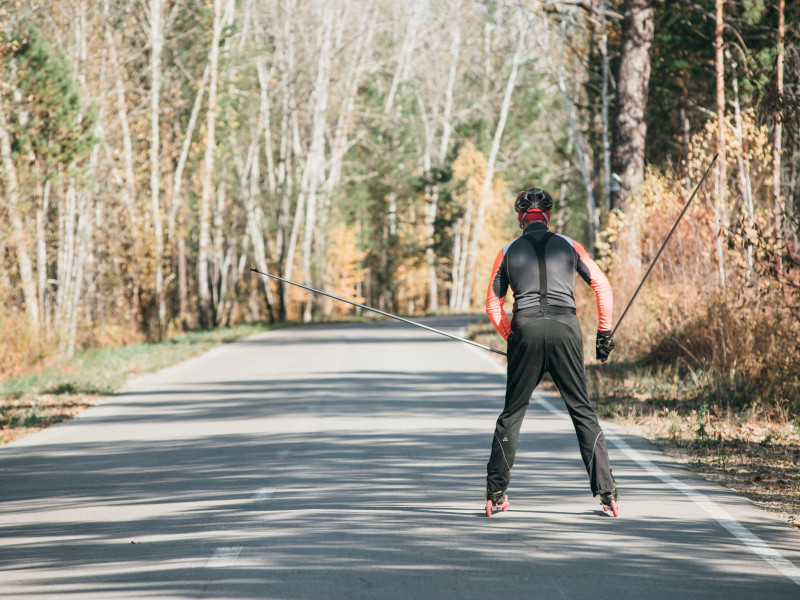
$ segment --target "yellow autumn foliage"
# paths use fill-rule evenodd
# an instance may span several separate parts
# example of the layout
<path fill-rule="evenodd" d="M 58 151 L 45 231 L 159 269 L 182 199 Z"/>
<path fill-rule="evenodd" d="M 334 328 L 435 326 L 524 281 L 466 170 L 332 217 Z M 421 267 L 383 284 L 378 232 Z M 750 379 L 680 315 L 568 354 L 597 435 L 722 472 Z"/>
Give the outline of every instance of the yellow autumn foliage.
<path fill-rule="evenodd" d="M 469 306 L 482 308 L 485 302 L 486 290 L 494 261 L 501 248 L 516 236 L 513 206 L 513 195 L 500 173 L 495 173 L 492 179 L 492 184 L 486 201 L 484 218 L 478 240 L 478 252 L 475 264 L 474 283 L 470 293 Z M 453 179 L 461 182 L 454 195 L 456 209 L 461 211 L 461 216 L 456 222 L 454 233 L 460 251 L 454 252 L 453 270 L 457 272 L 454 282 L 467 277 L 469 244 L 474 234 L 474 228 L 479 225 L 479 207 L 487 169 L 487 161 L 481 152 L 470 142 L 465 142 L 461 148 L 453 164 Z"/>
<path fill-rule="evenodd" d="M 713 167 L 663 252 L 620 329 L 620 354 L 637 360 L 643 357 L 686 364 L 697 379 L 703 371 L 717 373 L 709 385 L 720 402 L 742 405 L 762 398 L 767 403 L 782 402 L 800 409 L 796 373 L 800 366 L 800 354 L 794 341 L 800 333 L 797 316 L 797 269 L 786 265 L 781 275 L 776 269 L 770 138 L 767 128 L 757 124 L 751 114 L 745 113 L 739 122 L 731 118 L 726 129 L 726 158 L 721 186 L 717 184 Z M 599 262 L 610 278 L 616 297 L 615 316 L 617 320 L 709 164 L 716 148 L 717 126 L 711 121 L 692 141 L 687 166 L 690 177 L 680 180 L 678 174 L 650 169 L 623 211 L 612 211 L 598 246 L 602 257 Z"/>
<path fill-rule="evenodd" d="M 358 248 L 357 236 L 355 227 L 340 222 L 328 233 L 327 256 L 328 287 L 325 291 L 356 302 L 364 303 L 365 299 L 358 295 L 358 285 L 363 281 L 366 271 L 361 266 L 365 256 L 366 252 Z M 352 307 L 346 303 L 325 299 L 330 301 L 325 304 L 325 314 L 344 315 L 353 311 Z"/>

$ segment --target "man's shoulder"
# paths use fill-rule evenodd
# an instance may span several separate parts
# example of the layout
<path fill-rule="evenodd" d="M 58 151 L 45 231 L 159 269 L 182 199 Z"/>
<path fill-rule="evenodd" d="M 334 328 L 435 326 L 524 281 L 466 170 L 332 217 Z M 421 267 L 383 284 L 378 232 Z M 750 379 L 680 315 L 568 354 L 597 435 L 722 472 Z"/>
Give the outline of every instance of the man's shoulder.
<path fill-rule="evenodd" d="M 570 246 L 575 247 L 575 241 L 570 237 L 566 235 L 559 233 L 554 233 L 554 237 L 555 236 L 567 242 Z"/>
<path fill-rule="evenodd" d="M 520 240 L 520 238 L 516 238 L 514 239 L 509 242 L 504 246 L 502 248 L 500 252 L 505 256 L 507 253 L 510 247 L 515 243 Z"/>

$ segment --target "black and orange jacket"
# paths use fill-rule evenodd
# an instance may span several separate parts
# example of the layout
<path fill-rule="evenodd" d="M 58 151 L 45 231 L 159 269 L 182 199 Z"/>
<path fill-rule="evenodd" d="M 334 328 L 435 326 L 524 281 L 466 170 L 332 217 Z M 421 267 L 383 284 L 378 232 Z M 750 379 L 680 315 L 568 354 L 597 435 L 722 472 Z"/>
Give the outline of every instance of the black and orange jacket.
<path fill-rule="evenodd" d="M 596 296 L 598 315 L 598 331 L 610 331 L 612 322 L 613 296 L 610 284 L 603 273 L 580 244 L 566 236 L 549 232 L 546 225 L 541 222 L 535 222 L 525 228 L 522 236 L 502 248 L 494 263 L 486 301 L 486 311 L 495 328 L 506 340 L 510 332 L 510 323 L 503 307 L 505 297 L 510 286 L 514 294 L 513 312 L 534 307 L 561 307 L 575 309 L 574 288 L 576 271 L 589 284 Z"/>

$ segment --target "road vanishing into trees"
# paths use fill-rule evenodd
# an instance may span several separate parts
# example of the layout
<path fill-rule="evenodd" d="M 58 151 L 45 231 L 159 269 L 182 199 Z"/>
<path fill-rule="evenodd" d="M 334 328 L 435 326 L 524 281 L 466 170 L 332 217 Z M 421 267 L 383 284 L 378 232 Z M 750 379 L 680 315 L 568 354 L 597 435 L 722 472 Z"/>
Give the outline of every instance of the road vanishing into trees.
<path fill-rule="evenodd" d="M 572 428 L 558 396 L 536 393 L 526 417 L 509 493 L 511 509 L 487 519 L 483 513 L 485 471 L 495 419 L 503 404 L 504 368 L 495 355 L 403 324 L 382 322 L 315 326 L 274 331 L 220 347 L 200 357 L 130 383 L 126 391 L 66 423 L 0 448 L 0 598 L 259 598 L 292 600 L 380 598 L 473 599 L 499 598 L 795 600 L 800 597 L 800 535 L 788 525 L 726 489 L 696 477 L 644 441 L 607 425 L 611 460 L 621 493 L 621 518 L 607 517 L 590 493 Z M 469 319 L 465 317 L 426 318 L 425 323 L 457 334 Z"/>

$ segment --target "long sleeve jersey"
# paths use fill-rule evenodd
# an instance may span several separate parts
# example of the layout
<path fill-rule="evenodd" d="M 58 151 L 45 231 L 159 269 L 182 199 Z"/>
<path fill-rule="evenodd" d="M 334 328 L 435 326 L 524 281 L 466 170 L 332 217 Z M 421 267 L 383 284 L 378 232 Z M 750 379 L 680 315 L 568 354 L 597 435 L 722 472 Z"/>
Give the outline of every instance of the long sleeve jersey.
<path fill-rule="evenodd" d="M 612 323 L 613 295 L 607 278 L 581 245 L 567 236 L 550 233 L 543 222 L 534 222 L 525 229 L 522 236 L 501 249 L 494 263 L 486 301 L 486 312 L 497 331 L 507 340 L 510 330 L 510 323 L 503 307 L 509 285 L 514 293 L 513 312 L 534 307 L 559 307 L 575 309 L 574 290 L 576 271 L 595 293 L 598 313 L 598 331 L 610 331 Z"/>

